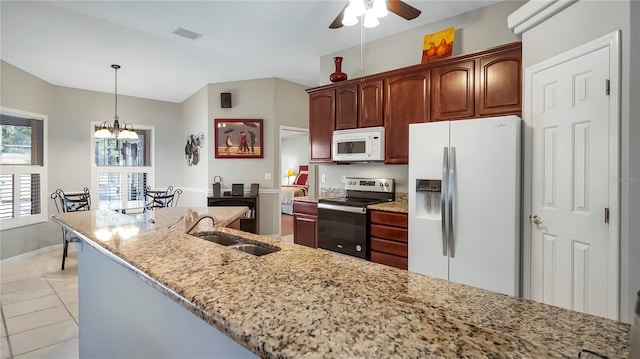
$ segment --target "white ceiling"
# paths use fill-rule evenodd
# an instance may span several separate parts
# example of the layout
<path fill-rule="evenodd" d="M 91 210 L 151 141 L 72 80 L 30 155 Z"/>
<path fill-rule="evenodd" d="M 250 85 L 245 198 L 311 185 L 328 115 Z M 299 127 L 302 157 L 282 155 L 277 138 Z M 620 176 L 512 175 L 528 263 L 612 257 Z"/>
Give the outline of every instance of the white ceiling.
<path fill-rule="evenodd" d="M 4 60 L 54 85 L 112 93 L 114 88 L 114 71 L 109 65 L 116 63 L 122 66 L 118 73 L 118 94 L 175 102 L 181 102 L 208 83 L 275 77 L 310 86 L 319 85 L 319 57 L 337 51 L 358 45 L 360 41 L 360 26 L 332 30 L 327 27 L 346 4 L 346 0 L 249 1 L 11 1 L 1 0 L 1 38 L 0 57 Z M 416 1 L 405 1 L 423 12 L 417 19 L 407 21 L 392 13 L 382 19 L 380 26 L 366 31 L 367 41 L 383 37 L 495 3 L 487 0 L 463 1 Z M 179 27 L 204 35 L 195 41 L 171 33 Z"/>

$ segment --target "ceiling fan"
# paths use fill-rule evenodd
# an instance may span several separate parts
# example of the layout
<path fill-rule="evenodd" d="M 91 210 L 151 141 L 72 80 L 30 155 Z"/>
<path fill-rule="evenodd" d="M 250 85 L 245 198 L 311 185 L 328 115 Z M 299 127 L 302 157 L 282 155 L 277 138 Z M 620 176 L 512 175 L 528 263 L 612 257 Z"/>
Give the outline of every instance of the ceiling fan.
<path fill-rule="evenodd" d="M 386 0 L 386 9 L 407 20 L 411 20 L 417 17 L 421 14 L 421 11 L 401 0 Z M 335 29 L 340 28 L 344 25 L 343 21 L 345 18 L 345 13 L 348 7 L 354 2 L 361 2 L 366 10 L 374 8 L 375 4 L 379 0 L 350 0 L 329 26 L 330 29 Z M 351 24 L 354 25 L 357 21 Z M 364 26 L 367 26 L 366 22 Z"/>

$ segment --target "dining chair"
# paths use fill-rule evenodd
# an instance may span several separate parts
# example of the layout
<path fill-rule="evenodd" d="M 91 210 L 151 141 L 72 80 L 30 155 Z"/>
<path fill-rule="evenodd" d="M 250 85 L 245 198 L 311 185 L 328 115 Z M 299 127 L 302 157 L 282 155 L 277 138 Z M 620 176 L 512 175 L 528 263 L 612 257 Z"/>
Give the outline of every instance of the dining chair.
<path fill-rule="evenodd" d="M 172 207 L 176 207 L 180 196 L 183 191 L 180 189 L 175 189 L 175 191 L 171 185 L 165 190 L 151 190 L 149 186 L 145 191 L 145 199 L 146 203 L 145 210 L 154 210 L 159 208 Z"/>
<path fill-rule="evenodd" d="M 82 192 L 74 193 L 65 193 L 62 189 L 58 189 L 51 194 L 51 197 L 54 201 L 58 213 L 66 213 L 71 212 L 86 211 L 90 210 L 91 202 L 89 189 L 85 187 Z M 63 252 L 61 270 L 64 270 L 65 262 L 68 252 L 68 246 L 69 242 L 79 242 L 80 240 L 70 232 L 63 228 L 62 227 L 63 239 Z"/>

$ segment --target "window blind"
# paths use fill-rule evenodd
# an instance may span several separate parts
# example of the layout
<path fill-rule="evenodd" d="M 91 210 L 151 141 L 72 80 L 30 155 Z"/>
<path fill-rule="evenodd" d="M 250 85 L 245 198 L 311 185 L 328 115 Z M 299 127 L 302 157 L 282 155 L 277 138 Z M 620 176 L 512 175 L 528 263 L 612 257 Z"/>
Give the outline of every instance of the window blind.
<path fill-rule="evenodd" d="M 40 186 L 40 174 L 20 174 L 19 180 L 20 216 L 26 216 L 41 213 L 40 196 L 41 191 Z"/>
<path fill-rule="evenodd" d="M 13 174 L 2 174 L 0 177 L 0 220 L 9 219 L 13 218 L 13 208 L 14 210 L 13 202 Z"/>

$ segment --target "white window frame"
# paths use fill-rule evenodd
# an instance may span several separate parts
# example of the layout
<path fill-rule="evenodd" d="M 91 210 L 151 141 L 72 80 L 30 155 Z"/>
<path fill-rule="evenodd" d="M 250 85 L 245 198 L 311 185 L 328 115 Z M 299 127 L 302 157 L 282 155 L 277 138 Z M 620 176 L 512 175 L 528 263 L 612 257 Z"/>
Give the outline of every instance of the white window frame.
<path fill-rule="evenodd" d="M 0 174 L 10 174 L 14 175 L 13 201 L 14 202 L 13 209 L 14 217 L 10 219 L 0 220 L 0 229 L 2 231 L 40 223 L 48 222 L 48 202 L 49 197 L 47 189 L 48 159 L 48 116 L 4 107 L 0 107 L 0 112 L 7 115 L 32 119 L 41 120 L 43 125 L 43 165 L 0 165 Z M 20 215 L 20 194 L 19 177 L 23 174 L 40 174 L 40 213 L 23 216 Z"/>
<path fill-rule="evenodd" d="M 99 190 L 99 173 L 121 173 L 121 178 L 125 178 L 129 172 L 148 172 L 147 183 L 151 188 L 155 188 L 155 166 L 156 162 L 155 155 L 155 126 L 146 126 L 133 124 L 134 129 L 146 130 L 150 131 L 150 141 L 149 145 L 151 166 L 97 166 L 95 159 L 95 141 L 94 139 L 95 127 L 100 125 L 103 122 L 92 121 L 90 129 L 90 148 L 91 174 L 91 187 L 90 192 L 92 200 L 92 209 L 100 209 Z M 126 207 L 127 200 L 126 196 L 122 196 L 122 208 Z"/>

